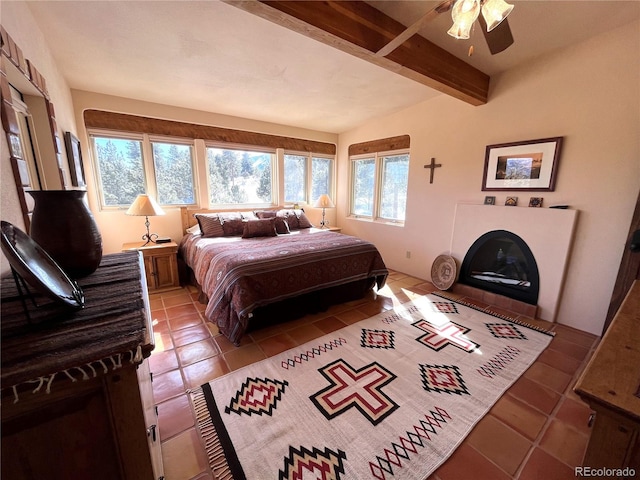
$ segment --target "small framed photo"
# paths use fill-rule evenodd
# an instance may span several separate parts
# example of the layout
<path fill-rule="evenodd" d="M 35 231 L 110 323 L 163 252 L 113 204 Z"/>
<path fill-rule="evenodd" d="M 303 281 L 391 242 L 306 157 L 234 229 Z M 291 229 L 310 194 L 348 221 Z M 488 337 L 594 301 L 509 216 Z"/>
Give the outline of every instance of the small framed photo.
<path fill-rule="evenodd" d="M 506 198 L 505 205 L 508 206 L 517 206 L 518 198 L 519 197 L 511 196 L 507 196 Z"/>
<path fill-rule="evenodd" d="M 65 144 L 70 170 L 72 185 L 76 187 L 86 187 L 80 142 L 71 132 L 67 132 L 64 134 L 65 140 Z"/>
<path fill-rule="evenodd" d="M 563 137 L 549 138 L 491 145 L 486 147 L 484 175 L 482 189 L 484 191 L 500 191 L 511 190 L 534 191 L 554 191 L 555 187 L 556 176 Z"/>
<path fill-rule="evenodd" d="M 542 207 L 543 199 L 542 197 L 531 197 L 529 203 L 529 207 Z"/>
<path fill-rule="evenodd" d="M 494 196 L 485 196 L 484 203 L 486 205 L 495 205 L 496 197 Z"/>

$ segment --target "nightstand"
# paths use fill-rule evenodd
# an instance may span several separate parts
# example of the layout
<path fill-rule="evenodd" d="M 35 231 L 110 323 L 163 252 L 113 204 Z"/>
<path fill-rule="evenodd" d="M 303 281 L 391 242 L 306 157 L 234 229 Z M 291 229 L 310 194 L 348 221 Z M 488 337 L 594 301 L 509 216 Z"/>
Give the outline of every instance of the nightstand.
<path fill-rule="evenodd" d="M 180 286 L 177 263 L 177 255 L 178 245 L 174 242 L 158 244 L 152 243 L 145 245 L 139 242 L 125 243 L 122 247 L 122 251 L 138 251 L 142 252 L 143 256 L 149 294 L 181 287 Z"/>

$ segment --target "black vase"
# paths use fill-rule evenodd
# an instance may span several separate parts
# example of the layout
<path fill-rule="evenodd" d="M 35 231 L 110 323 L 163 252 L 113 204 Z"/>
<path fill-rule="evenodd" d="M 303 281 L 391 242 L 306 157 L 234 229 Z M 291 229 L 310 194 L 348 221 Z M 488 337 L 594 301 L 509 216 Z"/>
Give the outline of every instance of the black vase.
<path fill-rule="evenodd" d="M 30 235 L 56 262 L 71 278 L 81 278 L 94 272 L 98 267 L 102 258 L 102 238 L 94 218 L 85 201 L 86 191 L 80 190 L 42 190 L 28 192 L 35 200 L 30 229 Z"/>

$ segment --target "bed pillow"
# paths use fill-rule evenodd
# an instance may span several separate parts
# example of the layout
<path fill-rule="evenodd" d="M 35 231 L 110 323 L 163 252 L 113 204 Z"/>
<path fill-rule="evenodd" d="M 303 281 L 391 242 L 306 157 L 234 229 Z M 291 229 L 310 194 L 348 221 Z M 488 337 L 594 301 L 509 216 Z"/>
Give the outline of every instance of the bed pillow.
<path fill-rule="evenodd" d="M 277 233 L 280 234 L 288 234 L 290 233 L 290 229 L 286 219 L 283 217 L 270 217 L 275 219 L 275 228 Z"/>
<path fill-rule="evenodd" d="M 260 217 L 257 217 L 255 213 L 250 211 L 246 211 L 248 212 L 241 212 L 241 216 L 243 220 L 255 220 L 259 218 Z"/>
<path fill-rule="evenodd" d="M 276 217 L 277 211 L 275 210 L 260 210 L 254 212 L 257 217 L 261 219 L 267 218 L 271 218 Z"/>
<path fill-rule="evenodd" d="M 222 224 L 223 222 L 231 220 L 242 219 L 242 214 L 239 212 L 220 212 L 217 214 L 221 221 Z"/>
<path fill-rule="evenodd" d="M 218 214 L 194 214 L 197 220 L 203 237 L 221 237 L 225 235 L 220 219 Z"/>
<path fill-rule="evenodd" d="M 275 225 L 276 218 L 269 218 L 267 219 L 262 219 L 248 220 L 244 222 L 242 238 L 265 237 L 277 236 Z"/>
<path fill-rule="evenodd" d="M 277 216 L 283 218 L 287 221 L 289 228 L 291 231 L 300 229 L 298 217 L 293 209 L 282 209 L 277 211 Z"/>
<path fill-rule="evenodd" d="M 296 210 L 296 215 L 298 219 L 299 227 L 301 229 L 305 229 L 313 227 L 311 223 L 308 219 L 304 211 L 302 210 Z"/>
<path fill-rule="evenodd" d="M 197 235 L 202 233 L 199 223 L 198 223 L 186 229 L 186 232 L 191 234 L 195 234 Z"/>
<path fill-rule="evenodd" d="M 241 218 L 234 218 L 230 219 L 222 220 L 222 227 L 224 232 L 224 236 L 240 236 L 243 234 L 245 221 Z"/>

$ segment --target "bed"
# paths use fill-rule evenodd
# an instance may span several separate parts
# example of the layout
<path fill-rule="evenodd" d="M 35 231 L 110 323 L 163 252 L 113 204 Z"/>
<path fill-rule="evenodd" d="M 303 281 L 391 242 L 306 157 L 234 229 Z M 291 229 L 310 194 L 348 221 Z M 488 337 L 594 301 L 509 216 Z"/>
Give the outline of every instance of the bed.
<path fill-rule="evenodd" d="M 206 303 L 205 316 L 233 343 L 237 345 L 247 330 L 271 321 L 292 318 L 317 310 L 325 309 L 331 304 L 356 299 L 375 287 L 379 289 L 384 286 L 388 272 L 380 253 L 372 243 L 355 237 L 312 227 L 301 210 L 266 210 L 255 212 L 236 212 L 218 213 L 183 209 L 182 217 L 185 234 L 179 245 L 179 258 L 186 265 L 191 281 L 201 290 L 200 300 Z"/>

